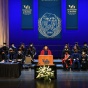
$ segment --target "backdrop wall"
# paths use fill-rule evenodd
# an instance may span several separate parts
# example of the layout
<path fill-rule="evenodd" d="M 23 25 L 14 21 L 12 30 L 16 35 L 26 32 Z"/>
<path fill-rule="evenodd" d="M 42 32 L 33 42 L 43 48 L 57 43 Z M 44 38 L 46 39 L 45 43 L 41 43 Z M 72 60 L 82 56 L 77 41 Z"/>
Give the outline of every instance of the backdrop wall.
<path fill-rule="evenodd" d="M 34 10 L 33 9 L 34 13 L 33 11 L 34 15 L 33 14 L 34 21 L 33 19 L 34 23 L 34 27 L 33 30 L 22 30 L 21 27 L 21 0 L 9 0 L 9 33 L 10 31 L 9 36 L 9 43 L 12 44 L 10 43 L 15 43 L 15 45 L 20 45 L 21 42 L 24 42 L 27 46 L 30 43 L 34 43 L 34 45 L 38 45 L 36 47 L 36 49 L 40 49 L 38 48 L 40 44 L 40 47 L 41 45 L 40 50 L 44 47 L 41 46 L 48 45 L 53 45 L 52 47 L 50 46 L 51 51 L 52 50 L 57 50 L 53 52 L 54 55 L 58 56 L 59 51 L 58 53 L 57 51 L 61 48 L 57 46 L 59 45 L 63 45 L 68 42 L 71 46 L 72 45 L 76 42 L 79 42 L 80 45 L 84 44 L 82 43 L 86 41 L 88 42 L 88 0 L 78 0 L 78 30 L 66 30 L 66 0 L 62 0 L 62 35 L 61 39 L 51 40 L 39 40 L 38 37 L 38 0 L 34 0 L 33 6 Z M 39 50 L 38 53 L 40 52 Z"/>

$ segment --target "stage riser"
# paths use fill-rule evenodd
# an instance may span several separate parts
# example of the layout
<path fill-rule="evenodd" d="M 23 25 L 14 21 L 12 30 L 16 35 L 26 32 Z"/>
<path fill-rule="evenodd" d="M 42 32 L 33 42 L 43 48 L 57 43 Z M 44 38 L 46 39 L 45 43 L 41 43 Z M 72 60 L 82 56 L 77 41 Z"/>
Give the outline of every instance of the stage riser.
<path fill-rule="evenodd" d="M 62 62 L 54 62 L 54 64 L 62 64 Z M 39 62 L 34 62 L 34 64 L 37 64 Z"/>
<path fill-rule="evenodd" d="M 60 59 L 54 59 L 54 62 L 52 63 L 57 64 L 62 64 L 62 60 Z M 38 60 L 34 60 L 34 64 L 37 64 L 38 62 Z"/>
<path fill-rule="evenodd" d="M 54 64 L 55 64 L 57 69 L 63 69 L 62 60 L 60 59 L 54 59 Z M 31 67 L 33 70 L 34 68 L 34 64 L 35 66 L 38 62 L 39 61 L 35 59 Z"/>
<path fill-rule="evenodd" d="M 56 64 L 56 68 L 59 69 L 63 69 L 63 65 L 61 64 Z M 29 67 L 32 69 L 34 69 L 34 66 L 37 64 L 33 64 Z"/>

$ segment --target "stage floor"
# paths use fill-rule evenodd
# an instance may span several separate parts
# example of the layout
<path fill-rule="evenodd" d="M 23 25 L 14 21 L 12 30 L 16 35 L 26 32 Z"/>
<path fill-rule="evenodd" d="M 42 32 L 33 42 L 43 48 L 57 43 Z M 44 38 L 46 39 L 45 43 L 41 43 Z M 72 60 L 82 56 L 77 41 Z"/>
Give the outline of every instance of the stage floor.
<path fill-rule="evenodd" d="M 26 69 L 22 70 L 22 73 L 20 77 L 18 78 L 9 78 L 11 79 L 7 78 L 0 78 L 0 88 L 88 88 L 88 71 L 73 71 L 75 72 L 71 71 L 64 71 L 61 69 L 59 70 L 58 68 L 57 73 L 57 79 L 52 81 L 51 83 L 47 83 L 46 81 L 46 83 L 43 81 L 39 81 L 34 79 L 34 70 L 32 69 L 33 70 L 29 69 L 24 70 Z"/>

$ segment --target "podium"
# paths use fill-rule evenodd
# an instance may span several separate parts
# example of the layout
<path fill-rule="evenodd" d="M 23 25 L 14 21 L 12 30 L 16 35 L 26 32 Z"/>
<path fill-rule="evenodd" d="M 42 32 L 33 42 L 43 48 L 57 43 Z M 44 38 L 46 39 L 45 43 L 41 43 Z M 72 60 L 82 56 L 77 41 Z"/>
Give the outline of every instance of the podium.
<path fill-rule="evenodd" d="M 45 66 L 43 65 L 48 66 L 54 71 L 54 78 L 52 79 L 56 79 L 57 78 L 57 74 L 56 65 L 53 64 L 53 55 L 39 55 L 38 58 L 38 64 L 34 66 L 34 76 L 35 80 L 38 74 L 36 71 L 37 71 L 37 69 L 41 66 Z"/>
<path fill-rule="evenodd" d="M 38 64 L 39 66 L 46 65 L 54 65 L 53 62 L 53 55 L 39 55 L 38 58 Z"/>

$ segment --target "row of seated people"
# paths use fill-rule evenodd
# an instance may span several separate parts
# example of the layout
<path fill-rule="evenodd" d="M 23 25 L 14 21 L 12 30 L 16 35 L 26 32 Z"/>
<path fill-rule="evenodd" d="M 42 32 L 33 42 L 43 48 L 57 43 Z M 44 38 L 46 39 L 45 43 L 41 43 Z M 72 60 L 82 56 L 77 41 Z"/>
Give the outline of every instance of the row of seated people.
<path fill-rule="evenodd" d="M 10 47 L 9 49 L 6 45 L 6 42 L 5 44 L 4 42 L 3 47 L 0 48 L 0 61 L 3 61 L 4 59 L 4 61 L 16 59 L 22 59 L 22 62 L 24 62 L 25 56 L 28 56 L 32 58 L 33 61 L 33 59 L 36 54 L 36 50 L 34 46 L 32 45 L 34 44 L 30 44 L 27 50 L 24 49 L 26 49 L 24 45 L 25 44 L 21 44 L 21 45 L 18 50 L 14 45 L 13 43 Z"/>
<path fill-rule="evenodd" d="M 74 53 L 74 50 L 77 49 L 79 53 L 82 53 L 83 51 L 87 53 L 85 54 L 88 54 L 88 46 L 86 42 L 85 41 L 82 47 L 79 46 L 77 42 L 76 42 L 72 48 L 72 50 L 68 43 L 66 43 L 63 50 L 63 55 L 64 53 L 64 51 L 68 51 L 68 53 L 72 54 L 70 53 Z"/>
<path fill-rule="evenodd" d="M 88 68 L 88 46 L 86 42 L 85 42 L 82 48 L 79 47 L 78 43 L 75 43 L 74 48 L 73 46 L 72 51 L 70 48 L 68 43 L 65 45 L 62 53 L 62 60 L 63 66 L 65 70 L 71 68 L 72 68 L 73 71 L 75 68 L 78 68 L 79 71 L 81 68 L 86 69 Z"/>
<path fill-rule="evenodd" d="M 88 55 L 83 51 L 81 55 L 78 51 L 79 50 L 75 50 L 74 53 L 70 54 L 69 55 L 68 51 L 65 51 L 65 53 L 62 59 L 62 63 L 64 68 L 64 70 L 69 70 L 71 67 L 73 71 L 74 70 L 76 69 L 79 70 L 82 68 L 83 70 L 87 70 L 88 66 Z"/>
<path fill-rule="evenodd" d="M 18 52 L 16 52 L 16 48 L 14 48 L 14 49 L 10 47 L 8 51 L 7 48 L 9 48 L 5 45 L 3 46 L 1 50 L 2 50 L 0 54 L 0 61 L 5 60 L 6 62 L 9 58 L 9 60 L 18 59 L 22 59 L 22 62 L 24 62 L 25 56 L 30 57 L 31 57 L 33 63 L 34 56 L 36 55 L 36 50 L 34 46 L 32 45 L 34 44 L 30 44 L 30 45 L 26 52 L 25 51 L 25 55 L 24 53 L 21 48 L 20 50 L 19 48 Z M 52 53 L 49 49 L 48 46 L 44 46 L 43 50 L 41 50 L 40 55 L 52 55 Z M 4 50 L 3 48 L 4 46 Z"/>
<path fill-rule="evenodd" d="M 13 42 L 11 45 L 12 46 L 8 46 L 10 47 L 8 48 L 6 43 L 3 43 L 3 45 L 0 49 L 0 53 L 1 51 L 5 51 L 6 54 L 10 53 L 9 52 L 9 48 L 12 48 L 15 53 L 17 53 L 18 50 L 22 51 L 23 54 L 26 55 L 28 50 L 31 51 L 33 51 L 31 52 L 35 54 L 36 50 L 32 42 L 28 47 L 29 48 L 26 48 L 24 43 L 23 43 L 17 48 L 14 44 Z M 80 47 L 77 42 L 76 42 L 72 49 L 71 48 L 68 43 L 65 44 L 63 52 L 64 54 L 64 51 L 68 51 L 70 54 L 74 52 L 75 49 L 78 49 L 78 52 L 81 53 L 83 51 L 87 53 L 88 55 L 88 46 L 86 42 L 84 44 L 80 49 Z M 33 57 L 33 56 L 32 55 L 32 57 Z"/>

